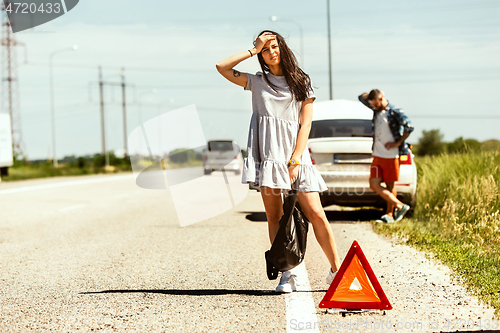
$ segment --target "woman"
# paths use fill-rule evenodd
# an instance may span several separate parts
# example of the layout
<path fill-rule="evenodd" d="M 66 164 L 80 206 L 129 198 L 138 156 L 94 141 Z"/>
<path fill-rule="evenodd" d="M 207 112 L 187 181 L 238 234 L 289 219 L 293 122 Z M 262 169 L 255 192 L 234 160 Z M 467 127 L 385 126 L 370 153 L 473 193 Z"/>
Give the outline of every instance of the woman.
<path fill-rule="evenodd" d="M 282 193 L 287 193 L 293 183 L 298 179 L 298 203 L 313 226 L 316 237 L 330 263 L 331 267 L 326 281 L 330 285 L 340 265 L 340 262 L 332 232 L 320 201 L 319 192 L 327 190 L 326 184 L 311 161 L 307 147 L 307 142 L 311 126 L 314 95 L 309 76 L 298 67 L 297 60 L 281 35 L 272 31 L 264 30 L 254 42 L 254 48 L 234 55 L 218 63 L 216 67 L 220 74 L 230 81 L 252 92 L 252 103 L 253 111 L 248 140 L 247 155 L 244 161 L 242 181 L 257 189 L 261 193 L 268 221 L 269 238 L 272 243 L 279 228 L 279 221 L 283 213 Z M 241 73 L 233 68 L 242 61 L 257 55 L 262 71 L 255 74 Z M 289 271 L 284 271 L 276 292 L 291 292 L 296 290 L 295 280 L 296 276 Z"/>

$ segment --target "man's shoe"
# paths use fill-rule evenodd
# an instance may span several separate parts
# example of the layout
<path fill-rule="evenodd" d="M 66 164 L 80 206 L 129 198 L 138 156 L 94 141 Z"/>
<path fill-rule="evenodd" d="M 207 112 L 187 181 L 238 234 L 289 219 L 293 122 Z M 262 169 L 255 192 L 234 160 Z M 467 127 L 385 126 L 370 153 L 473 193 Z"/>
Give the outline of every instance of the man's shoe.
<path fill-rule="evenodd" d="M 330 286 L 333 281 L 338 271 L 337 272 L 333 272 L 331 268 L 329 269 L 329 273 L 327 277 L 326 278 L 326 283 Z"/>
<path fill-rule="evenodd" d="M 401 221 L 405 214 L 410 210 L 410 206 L 406 204 L 404 204 L 402 208 L 400 210 L 396 209 L 394 215 L 396 223 L 397 222 Z"/>
<path fill-rule="evenodd" d="M 297 290 L 296 285 L 296 275 L 292 274 L 291 271 L 284 271 L 286 272 L 282 272 L 281 278 L 279 283 L 277 287 L 276 288 L 276 292 L 283 293 L 290 293 Z"/>
<path fill-rule="evenodd" d="M 378 223 L 393 223 L 396 221 L 393 218 L 386 214 L 384 215 L 379 219 L 375 221 Z"/>

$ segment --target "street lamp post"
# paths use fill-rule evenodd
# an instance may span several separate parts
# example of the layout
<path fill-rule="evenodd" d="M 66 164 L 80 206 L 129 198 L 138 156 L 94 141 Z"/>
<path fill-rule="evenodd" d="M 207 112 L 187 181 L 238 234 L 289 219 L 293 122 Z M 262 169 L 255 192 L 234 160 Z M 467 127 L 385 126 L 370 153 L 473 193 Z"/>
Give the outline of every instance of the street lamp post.
<path fill-rule="evenodd" d="M 49 67 L 50 81 L 51 103 L 51 110 L 52 144 L 52 157 L 54 169 L 58 167 L 56 151 L 55 127 L 54 93 L 53 80 L 53 58 L 55 54 L 64 52 L 69 51 L 75 51 L 78 49 L 77 45 L 72 46 L 74 47 L 57 50 L 51 53 L 49 57 Z"/>
<path fill-rule="evenodd" d="M 281 21 L 285 22 L 289 22 L 296 25 L 299 29 L 300 36 L 301 54 L 301 67 L 304 68 L 305 64 L 304 44 L 303 43 L 303 29 L 301 25 L 301 24 L 296 21 L 288 19 L 283 19 L 276 16 L 271 16 L 270 19 L 272 22 Z"/>
<path fill-rule="evenodd" d="M 328 51 L 329 71 L 329 84 L 330 100 L 333 100 L 333 92 L 332 73 L 332 63 L 331 56 L 332 58 L 331 51 L 331 37 L 330 16 L 330 0 L 326 0 L 327 2 L 327 14 L 328 44 Z"/>

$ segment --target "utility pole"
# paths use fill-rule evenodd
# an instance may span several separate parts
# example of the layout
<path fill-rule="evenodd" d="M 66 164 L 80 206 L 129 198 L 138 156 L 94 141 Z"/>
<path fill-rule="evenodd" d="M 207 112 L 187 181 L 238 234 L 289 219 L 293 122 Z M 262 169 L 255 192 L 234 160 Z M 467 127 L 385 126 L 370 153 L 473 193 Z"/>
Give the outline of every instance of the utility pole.
<path fill-rule="evenodd" d="M 105 161 L 106 166 L 109 166 L 109 162 L 108 157 L 106 153 L 105 132 L 105 124 L 104 103 L 104 94 L 103 90 L 104 86 L 104 83 L 102 79 L 102 68 L 103 67 L 99 66 L 99 78 L 100 98 L 101 120 L 102 143 L 102 153 L 105 158 L 106 163 Z"/>
<path fill-rule="evenodd" d="M 102 152 L 105 156 L 106 166 L 109 166 L 109 156 L 107 153 L 105 142 L 105 117 L 104 86 L 120 86 L 122 90 L 122 97 L 123 119 L 123 135 L 124 141 L 125 157 L 129 156 L 128 155 L 128 144 L 127 127 L 126 104 L 126 88 L 131 86 L 135 88 L 135 85 L 131 84 L 127 84 L 125 81 L 125 69 L 123 66 L 120 73 L 121 78 L 122 78 L 121 82 L 108 82 L 103 80 L 102 72 L 102 68 L 103 67 L 99 66 L 99 78 L 100 100 L 102 132 Z"/>
<path fill-rule="evenodd" d="M 1 12 L 2 35 L 0 41 L 2 48 L 2 73 L 0 90 L 2 95 L 2 104 L 0 107 L 0 112 L 6 112 L 10 114 L 11 118 L 11 123 L 13 150 L 14 154 L 22 155 L 24 146 L 21 127 L 21 119 L 19 103 L 17 54 L 16 49 L 17 46 L 24 46 L 24 44 L 17 41 L 11 29 L 11 25 L 7 13 L 6 9 L 12 1 L 6 0 L 1 5 L 2 14 Z"/>
<path fill-rule="evenodd" d="M 330 100 L 333 100 L 333 93 L 332 72 L 332 62 L 331 57 L 332 59 L 331 48 L 331 36 L 330 15 L 330 0 L 326 0 L 327 2 L 327 7 L 328 37 L 328 52 L 329 72 L 329 84 L 330 96 Z"/>
<path fill-rule="evenodd" d="M 123 66 L 122 69 L 121 73 L 122 79 L 122 85 L 121 83 L 122 89 L 122 95 L 123 115 L 123 121 L 124 141 L 125 157 L 129 156 L 128 155 L 128 146 L 127 131 L 127 127 L 126 106 L 126 94 L 125 73 L 125 69 Z"/>

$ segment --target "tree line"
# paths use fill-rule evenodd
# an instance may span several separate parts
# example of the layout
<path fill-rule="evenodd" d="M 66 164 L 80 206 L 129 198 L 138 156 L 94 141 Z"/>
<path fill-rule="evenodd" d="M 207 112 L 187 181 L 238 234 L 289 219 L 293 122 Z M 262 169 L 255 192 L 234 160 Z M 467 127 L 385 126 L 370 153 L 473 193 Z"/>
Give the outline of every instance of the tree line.
<path fill-rule="evenodd" d="M 469 138 L 467 139 L 460 137 L 451 142 L 445 142 L 443 139 L 443 135 L 437 128 L 429 131 L 424 130 L 413 150 L 414 153 L 419 156 L 434 155 L 447 154 L 476 153 L 485 150 L 500 150 L 500 141 L 496 140 L 491 140 L 483 142 L 479 142 L 478 140 Z"/>

